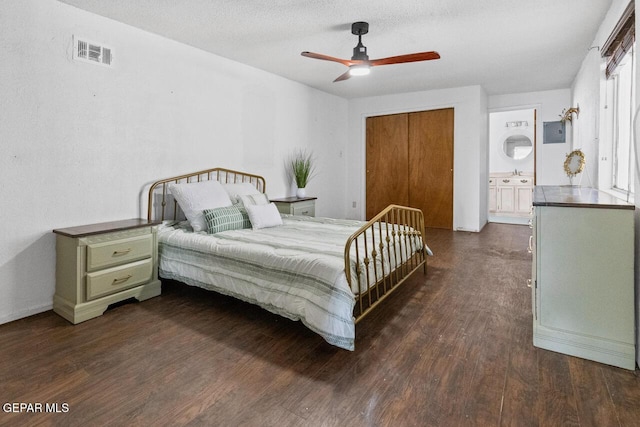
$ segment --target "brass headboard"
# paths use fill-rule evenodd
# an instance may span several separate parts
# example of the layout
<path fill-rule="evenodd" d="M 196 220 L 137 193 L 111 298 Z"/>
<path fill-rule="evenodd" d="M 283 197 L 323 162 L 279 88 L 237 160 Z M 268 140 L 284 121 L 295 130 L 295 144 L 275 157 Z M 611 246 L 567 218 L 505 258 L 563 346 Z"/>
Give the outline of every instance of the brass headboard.
<path fill-rule="evenodd" d="M 167 189 L 167 185 L 171 183 L 184 183 L 214 180 L 224 183 L 249 183 L 255 185 L 260 192 L 264 193 L 266 186 L 265 179 L 260 176 L 248 173 L 222 168 L 214 168 L 159 180 L 153 183 L 149 189 L 148 198 L 148 211 L 147 220 L 153 220 L 162 221 L 170 218 L 165 218 L 166 209 L 168 204 L 172 208 L 171 219 L 177 220 L 179 211 L 177 203 L 168 193 Z M 154 216 L 154 211 L 160 214 Z"/>

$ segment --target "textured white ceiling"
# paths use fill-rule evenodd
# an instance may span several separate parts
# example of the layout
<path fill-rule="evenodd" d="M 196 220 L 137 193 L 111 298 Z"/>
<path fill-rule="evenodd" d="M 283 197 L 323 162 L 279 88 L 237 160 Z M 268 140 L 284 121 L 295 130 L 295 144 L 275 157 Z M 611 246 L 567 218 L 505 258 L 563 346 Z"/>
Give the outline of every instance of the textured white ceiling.
<path fill-rule="evenodd" d="M 268 0 L 60 0 L 65 3 L 285 77 L 342 97 L 349 98 L 481 84 L 490 95 L 566 88 L 570 86 L 612 1 L 609 0 Z M 369 34 L 362 38 L 372 59 L 431 50 L 440 52 L 441 60 L 375 67 L 369 76 L 333 83 L 334 79 L 347 69 L 341 64 L 302 57 L 299 53 L 306 50 L 342 58 L 350 58 L 358 38 L 350 33 L 351 22 L 366 21 L 370 24 Z"/>

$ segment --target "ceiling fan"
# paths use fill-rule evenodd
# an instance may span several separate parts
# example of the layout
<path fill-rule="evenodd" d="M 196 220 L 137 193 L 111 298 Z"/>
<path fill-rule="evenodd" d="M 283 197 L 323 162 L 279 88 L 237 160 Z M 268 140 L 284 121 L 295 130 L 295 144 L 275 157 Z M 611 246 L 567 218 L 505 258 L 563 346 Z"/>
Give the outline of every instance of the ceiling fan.
<path fill-rule="evenodd" d="M 408 54 L 378 59 L 370 60 L 367 54 L 367 48 L 362 43 L 362 35 L 367 34 L 369 26 L 368 22 L 356 22 L 352 24 L 351 33 L 358 36 L 358 43 L 353 49 L 353 55 L 351 59 L 342 59 L 322 54 L 305 51 L 301 53 L 302 56 L 341 63 L 350 69 L 335 79 L 334 82 L 342 81 L 348 79 L 352 76 L 356 76 L 369 74 L 371 67 L 385 65 L 432 60 L 441 58 L 438 52 L 433 51 Z"/>

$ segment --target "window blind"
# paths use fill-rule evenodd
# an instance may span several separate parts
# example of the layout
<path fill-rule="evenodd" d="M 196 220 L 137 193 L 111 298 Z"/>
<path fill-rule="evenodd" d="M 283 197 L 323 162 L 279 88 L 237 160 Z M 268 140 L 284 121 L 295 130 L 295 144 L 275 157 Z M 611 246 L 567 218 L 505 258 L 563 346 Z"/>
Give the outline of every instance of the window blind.
<path fill-rule="evenodd" d="M 625 10 L 622 16 L 616 25 L 613 31 L 601 49 L 602 57 L 607 58 L 606 71 L 607 80 L 614 72 L 616 68 L 627 52 L 632 49 L 635 39 L 635 1 L 631 1 Z"/>

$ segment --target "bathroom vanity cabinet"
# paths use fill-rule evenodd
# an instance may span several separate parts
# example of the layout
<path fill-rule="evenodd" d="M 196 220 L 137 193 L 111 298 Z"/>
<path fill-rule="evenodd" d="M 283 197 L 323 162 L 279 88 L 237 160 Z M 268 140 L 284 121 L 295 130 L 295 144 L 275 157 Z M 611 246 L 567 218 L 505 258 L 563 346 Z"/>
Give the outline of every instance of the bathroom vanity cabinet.
<path fill-rule="evenodd" d="M 533 186 L 533 176 L 529 175 L 519 175 L 508 173 L 492 173 L 489 179 L 489 209 L 492 214 L 515 216 L 528 216 L 531 210 Z"/>

